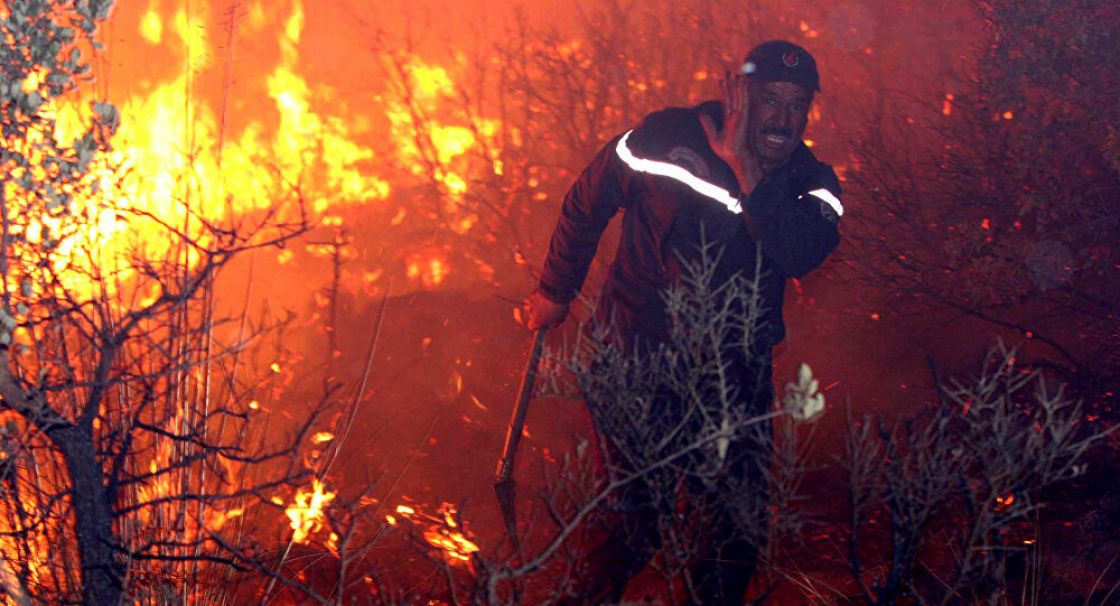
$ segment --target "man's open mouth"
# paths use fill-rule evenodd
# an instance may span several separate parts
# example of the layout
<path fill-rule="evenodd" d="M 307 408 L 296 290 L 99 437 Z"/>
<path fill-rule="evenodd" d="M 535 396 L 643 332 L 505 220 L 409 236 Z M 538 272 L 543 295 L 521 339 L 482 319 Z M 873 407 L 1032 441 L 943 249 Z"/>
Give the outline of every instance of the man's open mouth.
<path fill-rule="evenodd" d="M 766 147 L 773 149 L 780 149 L 785 147 L 789 142 L 792 137 L 793 133 L 786 129 L 778 127 L 769 126 L 763 128 L 761 132 L 762 136 L 762 144 Z"/>
<path fill-rule="evenodd" d="M 771 147 L 782 147 L 788 142 L 789 138 L 788 136 L 773 134 L 768 134 L 764 136 L 764 142 Z"/>

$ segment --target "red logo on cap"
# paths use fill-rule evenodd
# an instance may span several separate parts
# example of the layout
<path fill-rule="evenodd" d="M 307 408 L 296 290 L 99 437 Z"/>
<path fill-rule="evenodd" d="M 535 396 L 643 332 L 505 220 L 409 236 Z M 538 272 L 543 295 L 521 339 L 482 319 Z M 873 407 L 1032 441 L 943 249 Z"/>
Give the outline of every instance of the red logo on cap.
<path fill-rule="evenodd" d="M 796 51 L 789 51 L 783 55 L 783 61 L 784 65 L 791 68 L 796 67 L 799 63 L 799 59 L 798 55 Z"/>

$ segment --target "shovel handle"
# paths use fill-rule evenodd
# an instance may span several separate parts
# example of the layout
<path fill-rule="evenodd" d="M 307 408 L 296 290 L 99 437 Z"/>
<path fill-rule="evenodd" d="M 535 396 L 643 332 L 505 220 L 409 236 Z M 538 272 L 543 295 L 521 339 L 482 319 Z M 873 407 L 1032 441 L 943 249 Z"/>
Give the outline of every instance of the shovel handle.
<path fill-rule="evenodd" d="M 522 435 L 529 404 L 531 398 L 545 339 L 546 329 L 542 327 L 536 330 L 530 353 L 518 392 L 518 397 L 509 424 L 501 457 L 497 463 L 495 484 L 509 482 L 513 472 L 515 455 Z"/>

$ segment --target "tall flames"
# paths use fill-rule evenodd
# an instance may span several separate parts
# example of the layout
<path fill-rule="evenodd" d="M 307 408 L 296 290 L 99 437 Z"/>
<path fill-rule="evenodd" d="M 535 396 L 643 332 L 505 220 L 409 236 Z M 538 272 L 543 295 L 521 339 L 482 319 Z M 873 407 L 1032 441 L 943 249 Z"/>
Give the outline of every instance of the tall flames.
<path fill-rule="evenodd" d="M 471 176 L 463 157 L 483 142 L 497 162 L 496 121 L 482 120 L 472 128 L 438 120 L 438 104 L 456 89 L 449 70 L 408 55 L 400 64 L 415 105 L 383 104 L 372 92 L 361 102 L 377 110 L 353 111 L 335 87 L 309 79 L 302 44 L 307 18 L 302 0 L 230 2 L 228 12 L 217 2 L 150 0 L 118 5 L 108 30 L 104 60 L 95 67 L 96 84 L 71 98 L 47 102 L 37 109 L 55 120 L 55 130 L 18 143 L 29 156 L 46 136 L 66 145 L 87 129 L 93 111 L 111 112 L 107 105 L 90 106 L 90 98 L 109 96 L 119 111 L 120 124 L 111 140 L 111 150 L 81 160 L 89 166 L 87 178 L 60 193 L 74 198 L 71 216 L 31 220 L 20 235 L 33 245 L 51 241 L 53 270 L 60 287 L 76 300 L 109 299 L 122 306 L 146 305 L 161 293 L 132 291 L 138 259 L 173 259 L 189 266 L 199 261 L 196 249 L 174 245 L 167 236 L 169 229 L 205 247 L 213 224 L 235 224 L 269 212 L 278 221 L 298 221 L 306 214 L 314 224 L 337 233 L 346 230 L 343 209 L 387 203 L 403 174 L 416 181 L 434 179 L 451 205 L 470 190 Z M 252 489 L 238 462 L 192 476 L 184 470 L 192 448 L 159 436 L 191 433 L 208 422 L 190 407 L 207 396 L 209 378 L 179 371 L 187 388 L 158 414 L 148 459 L 136 463 L 137 482 L 129 499 L 165 504 L 137 509 L 123 535 L 168 542 L 200 540 L 244 517 L 250 500 L 238 497 L 218 506 L 185 506 L 173 499 L 195 482 L 229 482 Z M 278 488 L 270 500 L 284 511 L 293 543 L 306 543 L 324 524 L 326 510 L 338 494 L 316 477 L 309 486 L 287 494 Z M 401 271 L 413 288 L 439 289 L 454 269 L 440 247 L 416 242 L 400 255 Z M 0 538 L 1 560 L 26 562 L 34 579 L 49 572 L 50 532 L 36 532 L 37 547 L 25 553 L 10 539 Z M 458 559 L 476 549 L 459 528 L 449 505 L 437 516 L 444 531 L 430 530 L 432 543 Z M 37 517 L 34 500 L 22 512 L 0 510 L 0 531 L 21 533 L 18 520 Z M 304 249 L 275 251 L 277 265 L 289 264 L 295 255 L 327 256 L 331 247 L 310 243 Z M 470 230 L 478 219 L 467 212 L 451 223 L 459 234 Z M 258 400 L 235 405 L 247 415 L 271 414 Z M 38 481 L 65 487 L 67 479 L 32 470 Z M 360 227 L 375 230 L 397 224 L 412 210 L 404 203 L 390 224 Z M 38 89 L 44 75 L 35 73 L 20 85 L 27 93 Z M 380 280 L 385 271 L 374 266 L 361 274 L 367 282 Z M 30 346 L 34 336 L 21 329 L 12 334 L 21 346 Z M 322 431 L 310 440 L 319 446 L 335 438 Z M 237 57 L 244 47 L 261 51 L 256 57 Z M 74 579 L 49 582 L 60 590 Z M 44 287 L 17 284 L 8 289 Z M 4 460 L 16 453 L 0 452 Z"/>
<path fill-rule="evenodd" d="M 494 172 L 501 173 L 498 121 L 482 118 L 471 124 L 443 123 L 438 117 L 440 104 L 459 93 L 448 69 L 410 55 L 384 58 L 388 70 L 399 70 L 408 104 L 393 102 L 371 92 L 364 102 L 377 110 L 353 111 L 334 85 L 311 82 L 302 70 L 301 43 L 306 20 L 302 0 L 290 0 L 281 23 L 271 23 L 276 6 L 263 2 L 233 2 L 233 12 L 221 13 L 214 3 L 150 1 L 138 14 L 134 7 L 118 7 L 113 25 L 136 33 L 108 43 L 106 53 L 136 62 L 150 53 L 165 58 L 174 69 L 132 76 L 102 68 L 97 76 L 110 81 L 109 92 L 124 91 L 112 98 L 122 117 L 110 152 L 92 159 L 91 185 L 81 193 L 82 228 L 61 242 L 65 252 L 91 246 L 97 254 L 87 265 L 131 271 L 121 259 L 135 249 L 154 259 L 170 253 L 162 224 L 184 229 L 189 236 L 203 236 L 200 221 L 218 221 L 270 211 L 294 216 L 302 202 L 318 224 L 344 228 L 338 210 L 351 206 L 382 203 L 394 193 L 390 180 L 432 180 L 440 186 L 449 212 L 469 189 L 472 176 L 464 155 L 482 145 Z M 403 272 L 415 287 L 438 288 L 453 269 L 438 248 L 419 246 L 405 258 Z M 53 136 L 61 142 L 71 140 L 89 121 L 85 101 L 44 108 L 55 114 L 59 125 Z M 235 56 L 250 36 L 253 46 L 275 44 L 273 62 L 257 67 L 255 59 Z M 458 233 L 469 231 L 479 219 L 467 211 L 447 224 Z M 71 268 L 69 287 L 80 288 L 90 267 Z M 50 237 L 53 225 L 34 226 L 33 239 Z M 410 212 L 408 204 L 399 206 L 394 225 Z M 291 252 L 280 251 L 279 263 L 289 262 Z M 312 256 L 324 253 L 309 246 Z"/>

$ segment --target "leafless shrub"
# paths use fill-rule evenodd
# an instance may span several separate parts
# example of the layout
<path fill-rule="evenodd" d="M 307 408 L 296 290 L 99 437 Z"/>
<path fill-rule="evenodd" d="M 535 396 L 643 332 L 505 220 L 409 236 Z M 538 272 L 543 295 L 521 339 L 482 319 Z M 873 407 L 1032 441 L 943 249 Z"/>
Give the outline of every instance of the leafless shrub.
<path fill-rule="evenodd" d="M 1000 344 L 988 351 L 981 373 L 972 381 L 956 382 L 945 388 L 941 404 L 923 415 L 890 428 L 879 418 L 849 419 L 847 447 L 843 460 L 849 480 L 848 558 L 851 572 L 866 603 L 887 604 L 916 600 L 920 603 L 1003 603 L 1007 598 L 1011 580 L 1006 569 L 1010 555 L 1024 551 L 1036 538 L 1024 523 L 1044 505 L 1044 490 L 1084 472 L 1083 454 L 1109 433 L 1084 426 L 1079 403 L 1072 400 L 1061 386 L 1054 387 L 1038 372 L 1016 366 L 1015 352 Z"/>
<path fill-rule="evenodd" d="M 148 604 L 175 601 L 218 603 L 229 596 L 223 584 L 231 570 L 246 567 L 224 545 L 240 545 L 254 512 L 283 509 L 271 499 L 290 490 L 307 475 L 299 450 L 316 412 L 263 438 L 268 423 L 255 399 L 260 386 L 243 359 L 267 327 L 250 322 L 247 314 L 224 319 L 216 309 L 215 282 L 234 257 L 253 250 L 281 246 L 308 228 L 299 191 L 260 192 L 278 203 L 265 212 L 217 222 L 200 214 L 192 175 L 170 175 L 176 184 L 173 199 L 158 211 L 141 208 L 120 185 L 125 174 L 106 152 L 120 115 L 110 104 L 98 102 L 78 133 L 64 134 L 58 117 L 65 95 L 74 92 L 90 66 L 82 51 L 93 44 L 97 23 L 106 18 L 113 2 L 104 1 L 19 3 L 7 6 L 2 26 L 4 86 L 0 164 L 7 175 L 0 196 L 0 453 L 0 582 L 7 597 L 21 603 L 119 604 L 124 598 Z"/>

